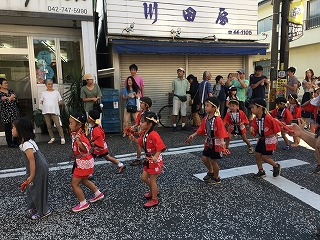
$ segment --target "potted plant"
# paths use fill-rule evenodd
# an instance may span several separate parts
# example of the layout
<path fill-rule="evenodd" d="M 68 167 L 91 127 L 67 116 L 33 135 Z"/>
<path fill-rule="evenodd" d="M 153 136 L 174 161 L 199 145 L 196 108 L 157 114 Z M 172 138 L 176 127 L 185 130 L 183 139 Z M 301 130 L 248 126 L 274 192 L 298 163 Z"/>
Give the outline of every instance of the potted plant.
<path fill-rule="evenodd" d="M 41 109 L 36 109 L 33 111 L 33 115 L 32 119 L 34 123 L 36 126 L 36 127 L 40 128 L 42 133 L 47 134 L 48 132 L 46 124 L 43 116 L 42 111 Z"/>

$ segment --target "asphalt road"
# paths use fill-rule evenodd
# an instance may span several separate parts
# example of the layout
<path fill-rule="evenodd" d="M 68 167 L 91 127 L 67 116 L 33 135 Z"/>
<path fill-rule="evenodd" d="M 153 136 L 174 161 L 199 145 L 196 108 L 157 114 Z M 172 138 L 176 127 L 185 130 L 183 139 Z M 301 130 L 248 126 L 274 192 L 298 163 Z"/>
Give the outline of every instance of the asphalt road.
<path fill-rule="evenodd" d="M 88 210 L 78 213 L 72 213 L 71 208 L 78 203 L 70 187 L 71 165 L 69 157 L 71 154 L 70 139 L 66 145 L 39 143 L 40 150 L 43 152 L 51 166 L 49 188 L 49 203 L 54 212 L 47 218 L 36 221 L 25 218 L 25 195 L 19 191 L 19 185 L 26 178 L 22 175 L 24 165 L 21 161 L 19 150 L 0 146 L 0 205 L 0 239 L 291 239 L 317 239 L 315 232 L 320 223 L 320 214 L 318 210 L 267 181 L 254 179 L 252 173 L 223 179 L 220 185 L 208 185 L 196 178 L 194 174 L 206 172 L 200 159 L 201 153 L 199 145 L 203 142 L 203 138 L 197 137 L 190 148 L 185 148 L 184 141 L 191 132 L 183 132 L 173 133 L 168 130 L 159 130 L 169 150 L 164 157 L 165 168 L 163 174 L 158 177 L 158 184 L 160 189 L 159 206 L 147 210 L 142 207 L 145 202 L 143 195 L 147 189 L 140 179 L 142 167 L 128 167 L 122 175 L 115 174 L 116 167 L 99 159 L 95 168 L 95 182 L 105 194 L 105 200 L 91 204 Z M 280 175 L 316 195 L 315 201 L 320 201 L 320 176 L 311 173 L 316 164 L 313 150 L 302 146 L 290 151 L 280 150 L 285 144 L 280 140 L 274 159 L 278 161 L 296 159 L 306 162 L 306 165 L 284 168 Z M 231 155 L 219 160 L 220 170 L 225 170 L 255 164 L 254 156 L 248 154 L 246 146 L 239 146 L 239 139 L 234 139 Z M 109 135 L 108 142 L 111 153 L 118 156 L 128 164 L 134 156 L 135 147 L 131 146 L 129 140 L 118 135 Z M 86 190 L 86 195 L 89 199 L 93 194 Z"/>

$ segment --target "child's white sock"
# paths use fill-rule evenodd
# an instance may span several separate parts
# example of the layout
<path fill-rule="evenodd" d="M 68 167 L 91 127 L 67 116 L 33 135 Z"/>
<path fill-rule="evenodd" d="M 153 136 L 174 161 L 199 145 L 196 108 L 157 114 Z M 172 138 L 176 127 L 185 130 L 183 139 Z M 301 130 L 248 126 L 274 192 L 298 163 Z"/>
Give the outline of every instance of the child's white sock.
<path fill-rule="evenodd" d="M 176 124 L 173 124 L 173 127 L 176 127 Z"/>
<path fill-rule="evenodd" d="M 86 204 L 87 203 L 86 198 L 85 200 L 80 202 L 80 206 L 82 206 Z"/>
<path fill-rule="evenodd" d="M 116 166 L 121 167 L 124 165 L 122 162 L 121 162 L 120 161 L 118 165 Z"/>
<path fill-rule="evenodd" d="M 99 196 L 101 193 L 98 189 L 94 194 L 95 194 L 95 197 Z"/>

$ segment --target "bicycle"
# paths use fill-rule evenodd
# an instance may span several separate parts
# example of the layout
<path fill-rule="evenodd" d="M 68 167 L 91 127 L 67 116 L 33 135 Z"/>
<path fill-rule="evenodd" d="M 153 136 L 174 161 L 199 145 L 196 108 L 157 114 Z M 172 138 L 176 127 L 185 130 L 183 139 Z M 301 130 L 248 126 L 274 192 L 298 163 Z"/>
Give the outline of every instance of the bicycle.
<path fill-rule="evenodd" d="M 173 93 L 169 93 L 165 95 L 168 95 L 168 105 L 163 106 L 159 111 L 158 114 L 159 120 L 159 124 L 165 128 L 169 128 L 172 127 L 172 120 L 173 102 Z M 193 120 L 191 112 L 187 114 L 186 124 L 192 124 Z M 176 122 L 177 126 L 181 119 L 181 113 L 179 110 L 179 113 L 177 117 L 177 124 Z"/>

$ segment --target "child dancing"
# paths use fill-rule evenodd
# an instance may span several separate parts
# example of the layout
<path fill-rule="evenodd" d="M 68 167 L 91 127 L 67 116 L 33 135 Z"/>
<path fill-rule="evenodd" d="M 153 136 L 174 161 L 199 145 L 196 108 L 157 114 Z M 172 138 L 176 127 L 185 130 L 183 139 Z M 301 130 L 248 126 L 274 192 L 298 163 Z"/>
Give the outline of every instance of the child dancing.
<path fill-rule="evenodd" d="M 298 119 L 301 118 L 301 108 L 300 103 L 299 103 L 297 94 L 289 94 L 288 99 L 289 103 L 289 107 L 288 108 L 291 113 L 293 117 L 293 118 L 291 121 L 291 123 L 298 123 Z M 293 136 L 294 143 L 290 145 L 293 147 L 297 147 L 298 146 L 300 142 L 300 138 L 295 136 Z"/>
<path fill-rule="evenodd" d="M 140 111 L 139 111 L 135 120 L 135 126 L 134 124 L 131 128 L 131 131 L 135 131 L 136 130 L 138 132 L 141 130 L 139 129 L 141 116 L 142 115 L 146 112 L 150 111 L 150 109 L 152 105 L 152 100 L 148 97 L 141 97 L 140 100 Z M 141 156 L 141 148 L 137 143 L 137 158 L 129 165 L 132 166 L 136 166 L 141 164 L 142 163 Z"/>
<path fill-rule="evenodd" d="M 219 107 L 219 100 L 215 97 L 210 97 L 205 100 L 205 111 L 207 115 L 203 118 L 200 126 L 196 132 L 189 136 L 189 137 L 185 143 L 189 143 L 196 135 L 207 135 L 204 145 L 204 149 L 202 153 L 202 160 L 208 171 L 207 175 L 202 179 L 206 182 L 212 184 L 217 184 L 221 182 L 219 175 L 219 167 L 216 159 L 221 159 L 225 148 L 224 138 L 228 138 L 228 135 L 222 120 L 219 116 L 215 116 L 216 112 Z"/>
<path fill-rule="evenodd" d="M 278 107 L 271 111 L 270 112 L 271 116 L 278 119 L 278 120 L 287 125 L 290 125 L 293 118 L 291 113 L 287 107 L 286 108 L 287 100 L 285 97 L 279 97 L 277 98 L 276 98 L 275 102 L 277 106 Z M 284 130 L 281 130 L 281 135 L 284 140 L 286 145 L 283 149 L 284 150 L 290 150 L 291 148 L 291 146 Z"/>
<path fill-rule="evenodd" d="M 254 149 L 251 145 L 250 141 L 247 139 L 246 134 L 246 127 L 249 123 L 249 121 L 245 114 L 242 110 L 239 110 L 239 102 L 236 100 L 231 100 L 229 103 L 229 107 L 230 111 L 228 112 L 223 120 L 225 124 L 228 131 L 229 136 L 226 140 L 226 147 L 227 153 L 231 153 L 230 152 L 228 148 L 230 143 L 230 141 L 233 135 L 240 135 L 242 139 L 247 145 L 249 154 L 253 154 L 254 153 Z"/>
<path fill-rule="evenodd" d="M 263 171 L 262 160 L 266 162 L 273 166 L 273 177 L 278 177 L 280 174 L 281 168 L 280 164 L 277 163 L 268 156 L 272 155 L 274 150 L 276 150 L 277 139 L 276 134 L 281 131 L 280 127 L 275 121 L 272 116 L 266 113 L 266 102 L 262 99 L 258 98 L 252 100 L 251 105 L 251 111 L 255 116 L 252 121 L 252 124 L 250 129 L 252 137 L 258 134 L 259 138 L 255 150 L 255 157 L 258 168 L 258 173 L 253 176 L 256 178 L 261 178 L 266 176 L 264 169 Z"/>
<path fill-rule="evenodd" d="M 88 175 L 93 174 L 94 168 L 94 161 L 93 157 L 90 153 L 90 145 L 89 140 L 85 137 L 86 124 L 87 120 L 85 114 L 81 113 L 75 113 L 74 115 L 70 115 L 69 122 L 69 127 L 71 131 L 72 143 L 72 148 L 75 159 L 72 179 L 71 184 L 74 192 L 80 203 L 72 209 L 73 212 L 77 212 L 82 211 L 88 208 L 89 204 L 86 200 L 83 191 L 80 186 L 80 182 L 81 183 L 93 191 L 95 196 L 90 200 L 91 203 L 95 202 L 104 198 L 104 194 L 96 187 L 94 183 L 88 180 Z"/>
<path fill-rule="evenodd" d="M 166 148 L 159 134 L 154 130 L 154 126 L 158 123 L 157 115 L 154 113 L 149 111 L 141 115 L 140 126 L 142 131 L 140 136 L 137 140 L 132 134 L 128 136 L 130 139 L 140 145 L 144 150 L 146 154 L 146 159 L 143 164 L 144 165 L 143 170 L 141 177 L 141 180 L 146 183 L 150 190 L 150 191 L 144 194 L 145 198 L 152 199 L 144 204 L 144 208 L 149 208 L 154 207 L 158 205 L 158 196 L 159 192 L 156 180 L 159 174 L 161 173 L 163 165 L 162 157 L 162 153 Z"/>
<path fill-rule="evenodd" d="M 117 166 L 118 166 L 118 174 L 122 173 L 123 171 L 126 167 L 122 162 L 120 162 L 115 158 L 109 155 L 108 148 L 105 137 L 104 129 L 101 127 L 100 122 L 100 112 L 96 110 L 90 110 L 88 114 L 88 124 L 92 124 L 90 125 L 93 126 L 90 130 L 90 137 L 89 135 L 90 142 L 93 148 L 92 156 L 95 158 L 98 157 L 102 157 L 106 159 L 108 161 L 110 161 Z"/>
<path fill-rule="evenodd" d="M 22 191 L 26 190 L 27 213 L 29 217 L 34 220 L 40 219 L 49 215 L 52 213 L 48 206 L 48 174 L 49 170 L 47 161 L 40 151 L 37 145 L 34 141 L 35 135 L 33 131 L 33 124 L 31 120 L 27 118 L 21 118 L 13 121 L 12 136 L 18 138 L 21 144 L 19 149 L 24 153 L 23 158 L 26 163 L 26 169 L 27 179 L 21 186 Z"/>

